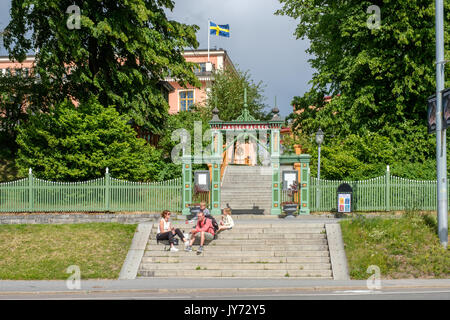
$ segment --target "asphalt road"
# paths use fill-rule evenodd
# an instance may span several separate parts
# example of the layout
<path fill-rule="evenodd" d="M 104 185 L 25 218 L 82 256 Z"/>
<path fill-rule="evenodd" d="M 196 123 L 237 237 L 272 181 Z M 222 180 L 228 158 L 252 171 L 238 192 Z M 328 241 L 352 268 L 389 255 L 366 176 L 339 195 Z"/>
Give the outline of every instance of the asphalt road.
<path fill-rule="evenodd" d="M 312 292 L 311 291 L 285 292 L 270 293 L 266 292 L 252 292 L 232 293 L 200 293 L 165 293 L 125 291 L 119 292 L 100 292 L 88 293 L 84 292 L 64 293 L 48 293 L 44 292 L 26 293 L 12 293 L 4 294 L 0 293 L 0 300 L 108 300 L 188 300 L 192 301 L 197 300 L 297 300 L 450 300 L 450 289 L 438 288 L 419 288 L 415 289 L 402 289 L 370 290 L 343 290 Z"/>

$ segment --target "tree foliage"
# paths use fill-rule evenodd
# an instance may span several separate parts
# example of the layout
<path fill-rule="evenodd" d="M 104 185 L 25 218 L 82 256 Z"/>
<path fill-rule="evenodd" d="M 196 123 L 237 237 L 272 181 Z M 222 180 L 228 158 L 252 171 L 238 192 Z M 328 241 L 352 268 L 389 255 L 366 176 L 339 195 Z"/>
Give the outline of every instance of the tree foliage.
<path fill-rule="evenodd" d="M 83 102 L 77 107 L 67 100 L 51 108 L 49 112 L 30 115 L 29 121 L 19 126 L 17 141 L 19 146 L 17 164 L 23 176 L 31 167 L 38 178 L 61 181 L 80 181 L 97 178 L 104 176 L 106 167 L 110 169 L 112 176 L 123 179 L 144 181 L 157 180 L 161 165 L 161 152 L 146 144 L 143 139 L 137 139 L 135 131 L 127 123 L 129 119 L 123 117 L 112 107 L 105 108 L 96 101 Z"/>
<path fill-rule="evenodd" d="M 191 155 L 194 155 L 195 151 L 195 131 L 196 123 L 198 123 L 197 136 L 202 142 L 201 144 L 203 149 L 200 151 L 205 151 L 210 143 L 209 119 L 206 117 L 206 113 L 200 112 L 202 106 L 191 108 L 191 111 L 182 111 L 176 114 L 170 115 L 168 119 L 162 135 L 157 147 L 161 150 L 164 163 L 161 174 L 166 179 L 181 177 L 182 171 L 181 165 L 174 163 L 174 159 L 172 159 L 172 152 L 177 145 L 181 142 L 179 138 L 181 130 L 185 130 L 189 134 L 191 150 L 190 151 Z M 193 164 L 193 170 L 203 170 L 207 169 L 206 164 Z M 181 156 L 181 150 L 176 156 Z"/>
<path fill-rule="evenodd" d="M 347 1 L 317 0 L 280 0 L 284 7 L 276 13 L 289 16 L 299 21 L 295 33 L 298 38 L 308 38 L 310 42 L 308 53 L 313 56 L 309 61 L 316 72 L 313 76 L 311 90 L 301 97 L 294 97 L 293 103 L 300 112 L 295 117 L 294 126 L 307 135 L 315 133 L 320 126 L 327 135 L 324 145 L 324 162 L 331 162 L 330 172 L 325 170 L 325 177 L 344 178 L 355 175 L 368 177 L 381 174 L 388 163 L 394 168 L 402 166 L 408 162 L 424 169 L 410 171 L 431 178 L 435 177 L 429 169 L 435 153 L 435 138 L 426 134 L 426 123 L 427 97 L 435 93 L 435 57 L 434 2 L 422 0 Z M 372 5 L 378 5 L 381 10 L 381 28 L 369 28 L 367 22 L 370 17 L 366 10 Z M 445 0 L 445 38 L 449 39 L 450 23 L 450 0 Z M 332 95 L 331 103 L 324 100 L 324 95 Z M 449 51 L 449 41 L 445 42 L 446 56 Z M 333 173 L 331 167 L 343 171 Z M 329 159 L 325 157 L 328 148 L 330 152 Z"/>
<path fill-rule="evenodd" d="M 5 141 L 9 146 L 13 146 L 16 135 L 16 126 L 27 118 L 27 113 L 25 107 L 25 103 L 28 95 L 30 94 L 32 83 L 29 79 L 24 79 L 16 75 L 12 76 L 2 75 L 0 73 L 0 127 L 1 135 Z"/>
<path fill-rule="evenodd" d="M 174 8 L 174 2 L 170 0 L 127 0 L 109 1 L 87 0 L 11 0 L 11 21 L 5 30 L 4 43 L 12 58 L 22 62 L 28 52 L 36 50 L 36 61 L 35 70 L 40 76 L 42 85 L 47 90 L 41 97 L 57 103 L 70 96 L 79 101 L 88 101 L 93 95 L 104 107 L 115 106 L 120 113 L 130 115 L 138 126 L 144 126 L 155 133 L 161 130 L 167 115 L 168 106 L 159 84 L 168 76 L 175 78 L 182 84 L 189 83 L 195 85 L 200 85 L 193 72 L 193 65 L 184 60 L 182 53 L 184 47 L 198 47 L 195 33 L 198 27 L 180 23 L 168 19 L 164 10 Z M 68 7 L 75 4 L 81 9 L 80 29 L 68 29 L 67 22 L 73 17 L 67 13 Z"/>
<path fill-rule="evenodd" d="M 216 105 L 219 110 L 219 116 L 221 120 L 226 121 L 235 120 L 242 112 L 244 104 L 244 88 L 247 88 L 247 103 L 249 112 L 257 119 L 265 119 L 268 115 L 263 111 L 266 107 L 263 94 L 264 90 L 264 85 L 261 81 L 257 83 L 254 82 L 249 71 L 235 70 L 231 68 L 227 68 L 221 71 L 217 71 L 214 75 L 214 80 L 207 98 L 206 108 L 202 110 L 212 116 L 211 112 Z"/>

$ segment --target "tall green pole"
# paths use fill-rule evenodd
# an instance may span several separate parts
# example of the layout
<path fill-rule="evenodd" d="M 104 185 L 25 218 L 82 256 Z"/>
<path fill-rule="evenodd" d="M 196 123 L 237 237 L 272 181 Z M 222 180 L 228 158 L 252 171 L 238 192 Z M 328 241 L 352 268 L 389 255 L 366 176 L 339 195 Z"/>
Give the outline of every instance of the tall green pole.
<path fill-rule="evenodd" d="M 221 213 L 220 204 L 221 194 L 221 184 L 220 177 L 221 167 L 223 148 L 223 138 L 222 134 L 219 129 L 212 132 L 212 153 L 211 162 L 212 168 L 211 172 L 212 176 L 211 197 L 211 215 L 220 215 Z"/>
<path fill-rule="evenodd" d="M 33 210 L 33 204 L 34 200 L 33 195 L 33 177 L 32 170 L 30 167 L 29 169 L 28 187 L 29 191 L 29 212 L 32 212 Z"/>
<path fill-rule="evenodd" d="M 107 166 L 105 173 L 105 211 L 110 211 L 110 178 L 109 169 Z"/>
<path fill-rule="evenodd" d="M 443 126 L 443 117 L 442 92 L 444 89 L 444 69 L 445 65 L 444 56 L 444 9 L 443 0 L 436 0 L 435 5 L 436 15 L 435 19 L 436 41 L 436 149 L 437 171 L 437 204 L 438 226 L 438 233 L 441 244 L 446 248 L 448 244 L 448 224 L 447 217 L 448 213 L 447 184 L 446 134 L 446 130 Z"/>

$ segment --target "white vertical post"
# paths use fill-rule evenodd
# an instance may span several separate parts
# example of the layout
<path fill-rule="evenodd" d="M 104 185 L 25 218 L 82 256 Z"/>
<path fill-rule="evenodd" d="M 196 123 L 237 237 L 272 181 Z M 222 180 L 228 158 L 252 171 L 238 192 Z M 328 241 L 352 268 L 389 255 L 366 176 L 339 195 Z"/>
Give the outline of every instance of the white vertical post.
<path fill-rule="evenodd" d="M 207 29 L 208 33 L 208 62 L 210 62 L 210 21 L 212 20 L 208 20 L 208 25 Z"/>
<path fill-rule="evenodd" d="M 447 187 L 447 169 L 446 146 L 446 130 L 443 124 L 443 115 L 442 92 L 444 89 L 444 69 L 445 65 L 444 58 L 444 9 L 443 0 L 435 0 L 435 14 L 436 50 L 436 149 L 437 171 L 437 203 L 438 233 L 441 244 L 446 248 L 448 244 L 448 223 L 447 218 L 448 210 Z"/>

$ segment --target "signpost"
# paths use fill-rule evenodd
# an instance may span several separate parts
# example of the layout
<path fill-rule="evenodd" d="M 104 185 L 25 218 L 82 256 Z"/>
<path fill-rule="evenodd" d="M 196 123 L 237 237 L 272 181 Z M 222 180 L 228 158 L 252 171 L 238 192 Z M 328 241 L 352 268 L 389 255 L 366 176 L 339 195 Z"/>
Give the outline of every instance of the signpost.
<path fill-rule="evenodd" d="M 444 7 L 443 0 L 435 0 L 435 9 L 436 53 L 436 150 L 437 172 L 437 204 L 438 226 L 438 233 L 441 244 L 446 248 L 448 244 L 448 225 L 447 216 L 448 212 L 447 185 L 446 129 L 443 123 L 444 121 L 443 113 L 442 94 L 444 90 L 444 70 L 446 61 L 444 59 Z"/>

